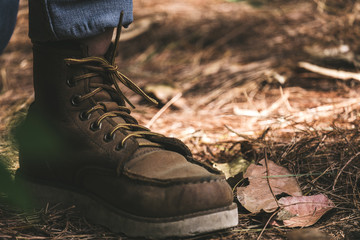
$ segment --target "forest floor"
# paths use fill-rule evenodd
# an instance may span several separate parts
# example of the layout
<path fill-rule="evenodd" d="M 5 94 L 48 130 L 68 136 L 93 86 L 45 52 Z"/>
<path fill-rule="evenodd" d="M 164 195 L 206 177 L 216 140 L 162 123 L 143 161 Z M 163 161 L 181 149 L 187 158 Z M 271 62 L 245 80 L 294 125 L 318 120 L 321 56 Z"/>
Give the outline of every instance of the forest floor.
<path fill-rule="evenodd" d="M 259 162 L 265 156 L 294 173 L 304 193 L 311 195 L 321 193 L 327 195 L 337 206 L 327 213 L 312 228 L 296 229 L 300 234 L 289 228 L 271 226 L 263 229 L 270 216 L 266 214 L 251 214 L 241 207 L 239 213 L 239 225 L 232 229 L 193 238 L 194 239 L 294 239 L 309 232 L 314 237 L 317 233 L 320 237 L 306 239 L 360 239 L 360 75 L 359 71 L 360 29 L 360 5 L 357 1 L 303 0 L 248 1 L 202 0 L 137 0 L 134 4 L 135 22 L 124 32 L 116 62 L 123 72 L 160 102 L 159 107 L 149 105 L 138 96 L 127 92 L 136 107 L 132 112 L 141 124 L 149 126 L 153 131 L 180 138 L 190 147 L 196 158 L 209 163 L 218 162 L 228 162 L 241 156 L 250 161 Z M 33 100 L 31 43 L 28 37 L 28 13 L 26 0 L 21 0 L 16 30 L 8 46 L 0 57 L 0 160 L 13 173 L 18 167 L 18 153 L 11 132 L 12 127 L 23 118 L 29 105 Z M 101 227 L 90 223 L 76 213 L 76 209 L 64 209 L 57 205 L 27 215 L 0 200 L 0 239 L 128 239 L 124 236 L 112 233 Z"/>

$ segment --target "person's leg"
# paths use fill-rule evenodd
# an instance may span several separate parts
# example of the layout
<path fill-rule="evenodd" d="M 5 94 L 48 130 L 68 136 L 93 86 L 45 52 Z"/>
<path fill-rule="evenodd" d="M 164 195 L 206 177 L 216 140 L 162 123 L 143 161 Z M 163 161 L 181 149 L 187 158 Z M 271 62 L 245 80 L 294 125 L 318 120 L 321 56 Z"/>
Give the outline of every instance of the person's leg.
<path fill-rule="evenodd" d="M 124 12 L 123 26 L 127 26 L 133 21 L 133 9 L 132 0 L 47 0 L 29 0 L 29 35 L 32 41 L 53 41 L 75 39 L 90 37 L 104 32 L 106 28 L 116 28 L 119 20 L 120 12 Z"/>
<path fill-rule="evenodd" d="M 38 9 L 46 3 L 48 8 L 52 2 L 60 6 L 67 5 L 60 17 L 50 19 L 48 14 L 44 22 L 34 20 L 34 9 L 30 11 L 34 57 L 34 73 L 35 101 L 30 107 L 26 121 L 19 131 L 20 168 L 17 173 L 18 178 L 23 178 L 38 197 L 47 200 L 62 201 L 78 205 L 93 221 L 104 225 L 114 231 L 119 231 L 131 236 L 162 238 L 173 236 L 189 236 L 235 226 L 238 220 L 236 204 L 232 203 L 233 194 L 223 175 L 217 171 L 193 159 L 189 150 L 181 141 L 154 133 L 137 123 L 126 106 L 127 99 L 118 86 L 120 82 L 128 88 L 150 100 L 134 83 L 118 71 L 118 67 L 114 63 L 115 47 L 109 47 L 114 23 L 119 21 L 120 11 L 129 12 L 122 7 L 122 1 L 117 1 L 112 8 L 108 8 L 109 1 L 83 1 L 79 4 L 69 5 L 70 0 L 30 0 L 30 8 L 35 7 L 34 3 L 42 2 Z M 83 11 L 91 11 L 99 26 L 90 29 L 75 26 L 89 26 L 90 18 Z M 62 15 L 69 17 L 83 13 L 83 21 L 63 19 Z M 109 25 L 100 22 L 106 22 L 110 13 L 114 15 Z M 66 29 L 83 29 L 73 34 Z M 66 21 L 67 28 L 61 27 L 62 21 Z M 47 28 L 47 33 L 40 33 L 41 28 Z M 125 17 L 127 25 L 133 17 Z M 70 6 L 74 8 L 69 15 L 67 10 Z M 58 26 L 55 31 L 48 26 Z"/>
<path fill-rule="evenodd" d="M 4 49 L 9 41 L 12 34 L 15 26 L 18 8 L 19 2 L 18 0 L 0 0 L 0 55 Z"/>

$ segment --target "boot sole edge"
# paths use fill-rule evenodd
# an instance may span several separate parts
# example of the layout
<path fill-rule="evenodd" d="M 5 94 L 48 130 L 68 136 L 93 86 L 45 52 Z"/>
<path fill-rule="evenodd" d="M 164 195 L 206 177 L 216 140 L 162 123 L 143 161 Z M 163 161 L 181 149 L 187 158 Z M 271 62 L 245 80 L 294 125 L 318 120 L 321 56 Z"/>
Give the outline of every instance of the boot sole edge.
<path fill-rule="evenodd" d="M 237 205 L 234 203 L 227 207 L 218 209 L 214 209 L 207 211 L 175 218 L 146 218 L 137 216 L 122 212 L 120 210 L 105 204 L 98 199 L 79 193 L 69 190 L 37 183 L 27 180 L 21 180 L 22 183 L 30 193 L 31 195 L 36 196 L 36 202 L 40 207 L 44 207 L 49 203 L 63 203 L 66 205 L 74 205 L 92 222 L 106 227 L 113 232 L 122 233 L 130 237 L 164 238 L 171 237 L 188 237 L 198 235 L 204 233 L 212 232 L 237 226 L 238 222 L 238 214 Z"/>

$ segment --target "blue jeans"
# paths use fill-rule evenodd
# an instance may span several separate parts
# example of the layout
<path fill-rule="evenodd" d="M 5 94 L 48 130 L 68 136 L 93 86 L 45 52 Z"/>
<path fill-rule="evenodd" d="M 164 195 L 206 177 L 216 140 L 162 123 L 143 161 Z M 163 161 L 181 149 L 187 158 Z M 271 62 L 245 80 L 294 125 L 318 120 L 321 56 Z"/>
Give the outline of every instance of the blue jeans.
<path fill-rule="evenodd" d="M 126 26 L 130 24 L 133 20 L 132 9 L 132 0 L 29 0 L 29 36 L 34 41 L 49 41 L 75 39 L 87 37 L 101 33 L 107 28 L 116 27 L 119 20 L 120 12 L 124 10 L 124 18 L 123 25 Z"/>
<path fill-rule="evenodd" d="M 103 32 L 107 28 L 112 28 L 117 26 L 119 20 L 120 12 L 124 10 L 123 26 L 127 26 L 133 21 L 132 9 L 133 7 L 132 0 L 29 0 L 29 36 L 34 41 L 50 41 L 76 39 L 92 36 Z M 12 33 L 15 24 L 18 5 L 18 0 L 0 0 L 0 47 L 5 47 Z"/>
<path fill-rule="evenodd" d="M 1 53 L 7 44 L 11 36 L 15 26 L 19 1 L 17 0 L 0 0 L 0 53 Z"/>

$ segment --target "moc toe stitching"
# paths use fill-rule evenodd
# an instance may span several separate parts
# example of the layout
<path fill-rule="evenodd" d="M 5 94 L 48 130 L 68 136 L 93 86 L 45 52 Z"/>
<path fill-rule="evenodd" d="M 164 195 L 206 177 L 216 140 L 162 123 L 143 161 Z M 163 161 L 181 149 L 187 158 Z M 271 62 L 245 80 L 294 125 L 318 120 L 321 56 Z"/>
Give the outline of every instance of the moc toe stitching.
<path fill-rule="evenodd" d="M 109 204 L 121 210 L 138 216 L 149 217 L 177 217 L 193 213 L 197 213 L 203 211 L 209 211 L 220 208 L 230 206 L 233 199 L 232 191 L 224 179 L 220 179 L 211 181 L 193 182 L 183 182 L 175 184 L 160 185 L 142 181 L 138 179 L 130 179 L 126 176 L 114 178 L 109 176 L 104 169 L 102 177 L 98 175 L 94 180 L 94 175 L 91 171 L 87 173 L 83 171 L 82 180 L 83 184 L 86 189 L 105 201 L 109 201 Z M 106 185 L 107 189 L 103 190 Z"/>
<path fill-rule="evenodd" d="M 133 173 L 127 169 L 124 169 L 124 171 L 121 175 L 127 176 L 129 179 L 138 181 L 145 184 L 153 184 L 161 186 L 175 185 L 190 184 L 194 184 L 210 182 L 216 182 L 221 181 L 226 182 L 226 178 L 221 175 L 217 176 L 199 177 L 193 177 L 191 178 L 187 177 L 172 179 L 165 179 L 167 180 L 162 179 L 150 178 L 146 177 Z"/>

